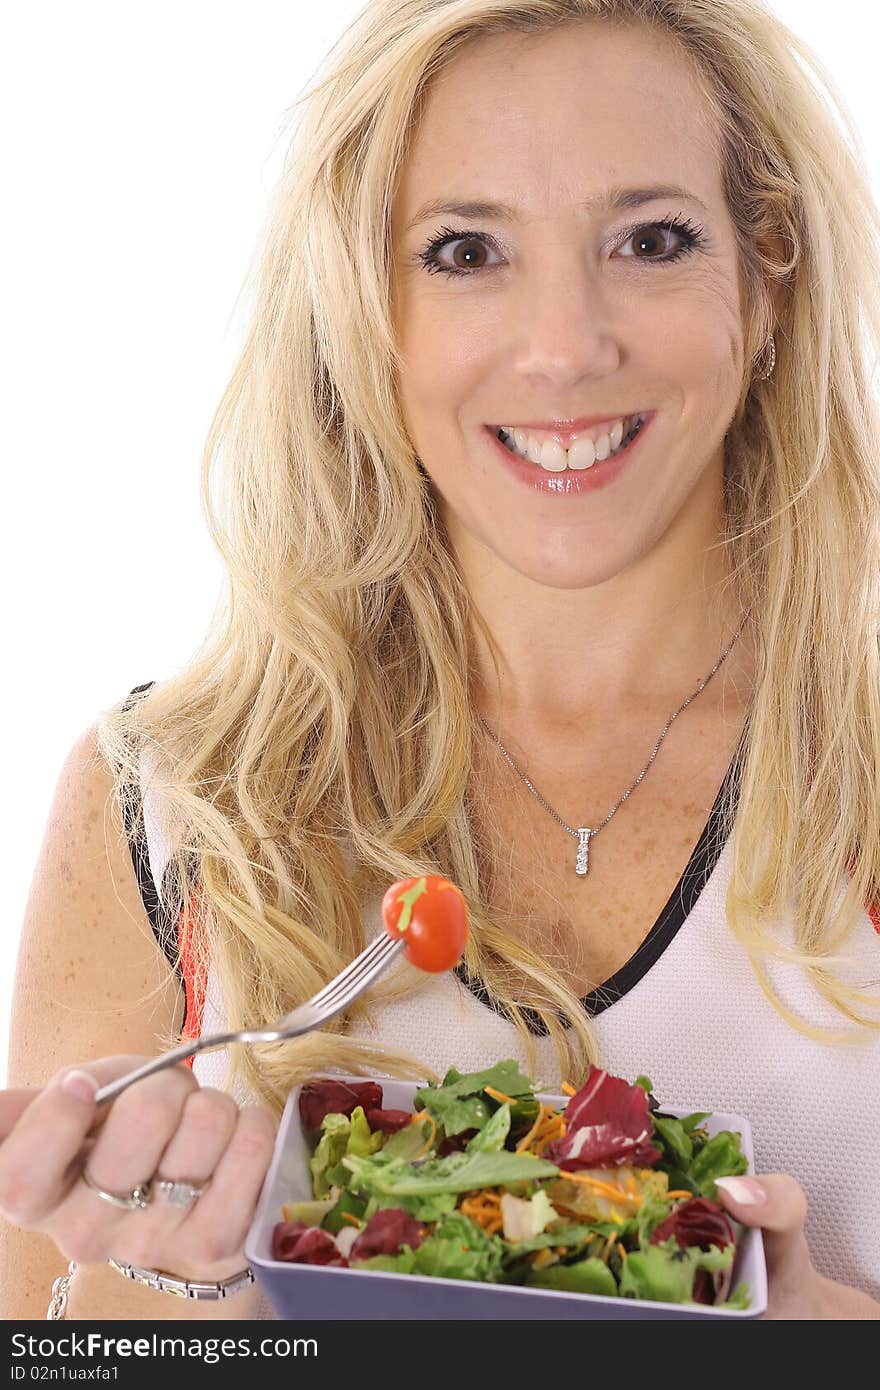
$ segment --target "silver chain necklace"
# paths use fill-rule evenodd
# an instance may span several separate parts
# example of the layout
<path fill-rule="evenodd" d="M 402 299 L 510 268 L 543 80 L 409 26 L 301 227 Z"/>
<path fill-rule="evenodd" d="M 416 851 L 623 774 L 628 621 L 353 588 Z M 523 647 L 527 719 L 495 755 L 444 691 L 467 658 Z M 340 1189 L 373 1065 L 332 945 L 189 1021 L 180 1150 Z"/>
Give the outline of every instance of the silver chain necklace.
<path fill-rule="evenodd" d="M 659 737 L 647 762 L 634 781 L 601 823 L 595 828 L 585 827 L 571 828 L 546 801 L 516 764 L 506 749 L 481 714 L 476 711 L 483 725 L 513 770 L 521 779 L 533 795 L 566 832 L 579 839 L 575 869 L 576 875 L 583 876 L 588 874 L 590 840 L 606 826 L 619 808 L 645 776 L 674 720 L 708 684 L 726 658 L 742 631 L 749 616 L 749 608 L 732 640 L 724 650 L 715 665 L 694 691 L 671 716 Z"/>

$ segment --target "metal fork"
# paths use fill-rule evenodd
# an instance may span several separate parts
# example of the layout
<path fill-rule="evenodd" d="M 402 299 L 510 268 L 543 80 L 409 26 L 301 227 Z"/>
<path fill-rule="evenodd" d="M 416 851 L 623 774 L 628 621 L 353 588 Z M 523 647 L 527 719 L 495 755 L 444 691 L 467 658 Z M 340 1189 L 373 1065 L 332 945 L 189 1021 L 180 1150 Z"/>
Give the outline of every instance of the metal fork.
<path fill-rule="evenodd" d="M 233 1043 L 271 1042 L 300 1035 L 318 1028 L 350 1005 L 391 962 L 404 947 L 404 938 L 393 939 L 384 933 L 372 942 L 332 980 L 307 1001 L 286 1015 L 273 1026 L 208 1035 L 182 1045 L 155 1058 L 99 1089 L 94 1097 L 97 1105 L 112 1099 L 135 1082 L 197 1054 Z"/>

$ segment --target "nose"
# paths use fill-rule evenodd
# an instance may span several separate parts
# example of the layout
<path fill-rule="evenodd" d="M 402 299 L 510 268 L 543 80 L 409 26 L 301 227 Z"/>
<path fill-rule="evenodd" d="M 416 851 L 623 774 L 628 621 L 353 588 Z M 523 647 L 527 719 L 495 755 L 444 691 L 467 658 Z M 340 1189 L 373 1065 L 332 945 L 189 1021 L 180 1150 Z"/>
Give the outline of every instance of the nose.
<path fill-rule="evenodd" d="M 507 326 L 507 342 L 513 345 L 515 370 L 520 377 L 554 385 L 561 391 L 585 377 L 601 377 L 617 371 L 621 362 L 621 346 L 605 290 L 597 274 L 586 262 L 583 244 L 566 241 L 536 251 L 529 270 L 524 271 L 510 298 L 511 323 Z"/>

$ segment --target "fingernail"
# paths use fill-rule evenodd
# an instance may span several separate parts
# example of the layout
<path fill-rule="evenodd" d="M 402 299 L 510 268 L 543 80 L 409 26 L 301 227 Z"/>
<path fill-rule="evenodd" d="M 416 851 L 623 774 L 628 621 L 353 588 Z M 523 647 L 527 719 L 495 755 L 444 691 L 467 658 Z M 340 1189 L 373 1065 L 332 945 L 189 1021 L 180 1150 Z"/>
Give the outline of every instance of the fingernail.
<path fill-rule="evenodd" d="M 767 1193 L 761 1184 L 752 1178 L 737 1177 L 731 1176 L 716 1179 L 716 1186 L 726 1193 L 736 1202 L 741 1205 L 759 1205 L 767 1202 Z"/>
<path fill-rule="evenodd" d="M 66 1094 L 74 1096 L 83 1101 L 89 1103 L 93 1103 L 98 1087 L 98 1082 L 91 1074 L 82 1069 L 71 1069 L 63 1078 L 60 1083 L 60 1087 Z"/>

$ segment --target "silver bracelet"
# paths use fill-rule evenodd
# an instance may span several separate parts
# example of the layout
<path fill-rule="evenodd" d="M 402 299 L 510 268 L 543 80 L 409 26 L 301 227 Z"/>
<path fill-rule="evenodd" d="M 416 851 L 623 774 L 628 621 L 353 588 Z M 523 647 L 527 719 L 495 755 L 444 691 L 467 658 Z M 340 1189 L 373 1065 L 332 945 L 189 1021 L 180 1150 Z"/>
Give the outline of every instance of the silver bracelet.
<path fill-rule="evenodd" d="M 181 1297 L 197 1300 L 216 1300 L 229 1297 L 254 1283 L 254 1275 L 250 1267 L 220 1282 L 210 1283 L 184 1280 L 168 1274 L 123 1263 L 111 1258 L 107 1262 L 125 1277 L 145 1286 Z M 58 1277 L 53 1283 L 51 1299 L 46 1315 L 46 1320 L 65 1320 L 70 1287 L 77 1265 L 71 1260 L 66 1274 Z"/>
<path fill-rule="evenodd" d="M 254 1276 L 250 1266 L 221 1282 L 202 1282 L 185 1280 L 163 1272 L 130 1265 L 111 1258 L 107 1262 L 125 1277 L 146 1286 L 181 1297 L 197 1300 L 216 1300 L 230 1297 L 254 1282 Z"/>

